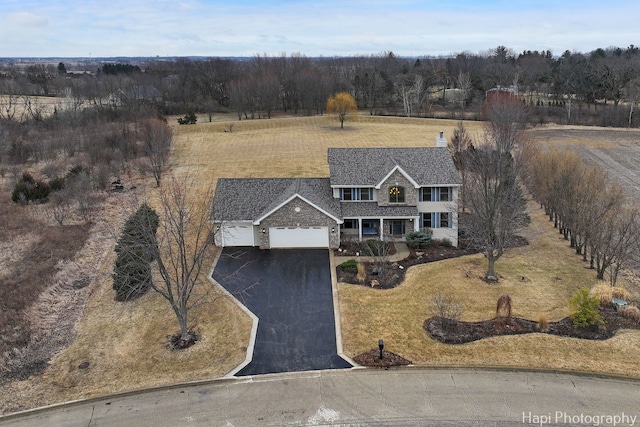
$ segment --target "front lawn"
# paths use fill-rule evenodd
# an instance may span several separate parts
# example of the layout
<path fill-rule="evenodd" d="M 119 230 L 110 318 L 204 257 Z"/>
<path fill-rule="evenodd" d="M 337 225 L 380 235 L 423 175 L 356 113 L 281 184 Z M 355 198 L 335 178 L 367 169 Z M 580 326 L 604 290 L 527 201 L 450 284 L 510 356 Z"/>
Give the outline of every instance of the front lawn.
<path fill-rule="evenodd" d="M 511 250 L 497 262 L 498 284 L 490 285 L 482 280 L 487 261 L 479 254 L 414 266 L 407 271 L 405 282 L 396 288 L 383 290 L 343 283 L 338 284 L 342 325 L 342 337 L 345 353 L 353 357 L 377 347 L 378 340 L 383 339 L 387 350 L 410 360 L 415 364 L 438 366 L 502 366 L 532 368 L 565 369 L 637 376 L 637 363 L 640 346 L 640 331 L 622 330 L 608 340 L 594 341 L 560 337 L 537 333 L 496 337 L 459 345 L 442 344 L 430 338 L 423 327 L 425 320 L 437 314 L 431 303 L 432 297 L 439 292 L 454 295 L 463 305 L 461 320 L 468 321 L 486 320 L 494 317 L 498 298 L 504 294 L 510 295 L 513 302 L 513 316 L 538 321 L 542 315 L 550 322 L 561 320 L 569 314 L 567 303 L 573 293 L 584 286 L 591 288 L 597 283 L 594 271 L 587 268 L 535 204 L 530 204 L 532 223 L 523 235 L 531 244 Z"/>

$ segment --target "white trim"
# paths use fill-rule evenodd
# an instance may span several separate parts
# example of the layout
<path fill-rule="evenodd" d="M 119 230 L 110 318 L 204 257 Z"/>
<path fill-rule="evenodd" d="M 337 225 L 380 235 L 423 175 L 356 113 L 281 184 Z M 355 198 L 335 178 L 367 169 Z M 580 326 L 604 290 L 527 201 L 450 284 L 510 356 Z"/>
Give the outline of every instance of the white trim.
<path fill-rule="evenodd" d="M 400 172 L 414 187 L 415 188 L 420 188 L 421 186 L 413 179 L 398 165 L 397 165 L 373 188 L 378 189 L 380 189 L 382 184 L 396 171 L 400 171 Z"/>
<path fill-rule="evenodd" d="M 297 197 L 312 207 L 321 212 L 327 216 L 335 220 L 337 224 L 342 224 L 343 222 L 341 219 L 335 216 L 311 202 L 297 193 L 296 193 L 274 208 L 265 214 L 254 221 L 253 220 L 253 225 L 259 225 L 266 218 L 293 200 Z"/>
<path fill-rule="evenodd" d="M 344 184 L 337 185 L 339 184 L 330 185 L 330 186 L 332 189 L 341 188 L 377 188 L 373 185 L 350 185 Z"/>

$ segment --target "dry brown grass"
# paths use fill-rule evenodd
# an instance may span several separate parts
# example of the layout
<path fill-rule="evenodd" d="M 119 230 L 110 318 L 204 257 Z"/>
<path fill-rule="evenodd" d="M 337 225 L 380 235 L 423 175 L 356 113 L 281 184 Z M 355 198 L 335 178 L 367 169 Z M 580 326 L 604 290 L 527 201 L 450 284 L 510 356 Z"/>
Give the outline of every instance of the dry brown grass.
<path fill-rule="evenodd" d="M 491 287 L 480 280 L 486 266 L 481 255 L 414 267 L 408 271 L 406 283 L 395 289 L 385 291 L 343 284 L 339 285 L 345 350 L 350 356 L 368 350 L 382 337 L 388 343 L 389 349 L 418 363 L 438 365 L 494 365 L 560 368 L 619 373 L 633 373 L 640 347 L 640 333 L 624 331 L 606 342 L 591 342 L 540 335 L 494 338 L 460 346 L 449 346 L 430 340 L 422 328 L 423 321 L 429 316 L 431 295 L 439 291 L 455 293 L 464 305 L 462 320 L 484 319 L 493 315 L 495 302 L 501 294 L 512 296 L 514 316 L 537 318 L 543 314 L 553 321 L 568 315 L 566 301 L 577 288 L 595 283 L 594 274 L 583 266 L 538 210 L 533 209 L 534 224 L 527 233 L 532 245 L 511 251 L 498 264 L 499 284 Z M 153 293 L 127 304 L 114 303 L 110 277 L 113 261 L 113 240 L 105 239 L 101 252 L 95 249 L 96 279 L 74 342 L 51 361 L 51 366 L 44 375 L 0 387 L 0 412 L 84 397 L 188 380 L 216 377 L 227 373 L 244 358 L 250 327 L 250 320 L 228 299 L 219 299 L 215 304 L 201 307 L 194 315 L 195 327 L 202 335 L 202 342 L 183 352 L 170 352 L 165 348 L 166 336 L 178 329 L 166 302 Z M 204 186 L 220 177 L 303 177 L 328 176 L 327 147 L 433 146 L 439 130 L 449 137 L 458 123 L 452 120 L 364 117 L 346 122 L 344 131 L 334 118 L 320 117 L 243 121 L 217 116 L 212 124 L 201 119 L 197 125 L 176 126 L 172 170 L 179 175 L 188 173 Z M 152 180 L 136 182 L 139 189 L 147 188 L 146 199 L 156 200 Z M 465 124 L 472 134 L 480 134 L 481 123 L 471 122 Z M 87 369 L 78 368 L 83 361 L 90 363 Z"/>
<path fill-rule="evenodd" d="M 437 366 L 464 365 L 563 369 L 631 375 L 637 375 L 637 352 L 640 348 L 640 331 L 621 331 L 614 338 L 600 342 L 555 337 L 542 334 L 493 338 L 462 345 L 445 345 L 430 339 L 422 327 L 425 320 L 435 314 L 430 306 L 431 297 L 439 292 L 455 294 L 463 305 L 461 320 L 474 321 L 492 318 L 495 313 L 495 301 L 503 294 L 509 294 L 513 301 L 513 316 L 539 320 L 543 316 L 551 321 L 556 321 L 568 315 L 567 301 L 575 291 L 586 285 L 591 286 L 597 282 L 594 272 L 586 268 L 548 221 L 543 212 L 530 204 L 533 221 L 527 233 L 531 245 L 509 251 L 496 265 L 500 280 L 497 285 L 488 285 L 481 279 L 487 265 L 481 254 L 412 267 L 407 272 L 405 283 L 391 290 L 379 290 L 339 283 L 339 289 L 343 343 L 347 354 L 352 357 L 371 349 L 379 339 L 384 339 L 390 350 L 418 364 Z"/>
<path fill-rule="evenodd" d="M 227 122 L 223 121 L 175 127 L 176 139 L 174 169 L 178 171 L 188 168 L 190 172 L 197 171 L 197 175 L 205 182 L 213 182 L 220 177 L 317 177 L 328 176 L 327 149 L 331 147 L 433 146 L 439 131 L 443 130 L 446 135 L 451 135 L 457 121 L 402 118 L 359 117 L 358 121 L 346 121 L 344 129 L 340 130 L 338 120 L 326 117 L 289 118 Z M 467 124 L 471 133 L 477 133 L 482 125 L 476 121 Z M 225 132 L 228 123 L 234 123 L 233 132 Z"/>
<path fill-rule="evenodd" d="M 359 262 L 357 265 L 357 277 L 356 277 L 359 283 L 363 283 L 365 282 L 366 274 L 365 266 L 363 263 Z"/>
<path fill-rule="evenodd" d="M 613 298 L 620 298 L 625 300 L 629 300 L 630 294 L 627 290 L 618 286 L 614 287 L 611 286 L 607 283 L 599 283 L 591 289 L 590 293 L 598 298 L 601 305 L 606 305 L 611 304 Z"/>

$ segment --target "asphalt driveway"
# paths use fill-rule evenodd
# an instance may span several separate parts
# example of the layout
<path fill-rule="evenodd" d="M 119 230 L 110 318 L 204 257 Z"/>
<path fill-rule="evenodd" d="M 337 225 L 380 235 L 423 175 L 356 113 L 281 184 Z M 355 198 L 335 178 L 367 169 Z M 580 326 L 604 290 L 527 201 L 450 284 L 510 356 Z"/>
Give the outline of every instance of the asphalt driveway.
<path fill-rule="evenodd" d="M 327 249 L 262 250 L 255 248 L 224 248 L 212 276 L 217 281 L 259 318 L 252 361 L 235 375 L 241 376 L 271 373 L 329 369 L 350 368 L 350 364 L 337 355 L 329 255 Z"/>

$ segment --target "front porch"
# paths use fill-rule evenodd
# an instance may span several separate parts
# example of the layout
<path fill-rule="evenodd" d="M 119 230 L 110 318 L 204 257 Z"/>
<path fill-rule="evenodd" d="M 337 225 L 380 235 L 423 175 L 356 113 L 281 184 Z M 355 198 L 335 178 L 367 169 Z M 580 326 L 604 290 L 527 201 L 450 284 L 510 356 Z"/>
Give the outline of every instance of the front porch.
<path fill-rule="evenodd" d="M 420 230 L 419 225 L 419 217 L 398 217 L 394 218 L 344 218 L 344 223 L 340 226 L 341 236 L 341 240 L 355 239 L 359 241 L 370 239 L 374 239 L 392 241 L 403 241 L 407 233 Z"/>

